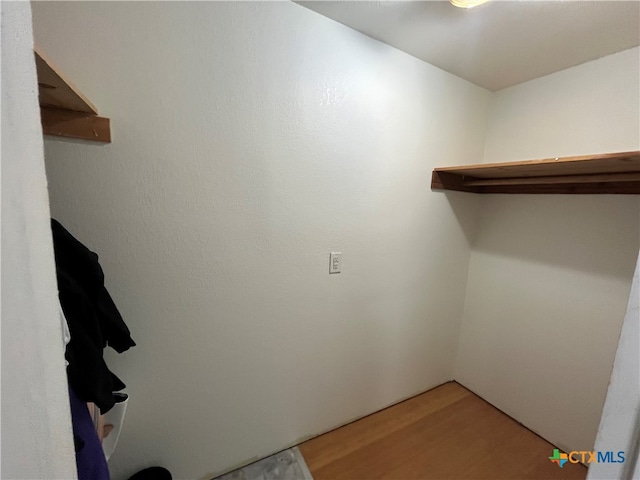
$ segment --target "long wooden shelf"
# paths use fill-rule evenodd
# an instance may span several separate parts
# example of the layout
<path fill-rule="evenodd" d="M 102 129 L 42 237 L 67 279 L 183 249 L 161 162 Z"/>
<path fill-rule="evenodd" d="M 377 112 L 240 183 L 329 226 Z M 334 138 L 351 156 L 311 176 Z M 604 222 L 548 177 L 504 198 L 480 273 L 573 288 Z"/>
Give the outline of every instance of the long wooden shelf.
<path fill-rule="evenodd" d="M 617 153 L 501 163 L 483 164 L 438 168 L 433 170 L 431 187 L 435 190 L 451 190 L 478 193 L 515 193 L 539 194 L 543 193 L 562 194 L 640 194 L 640 151 Z"/>
<path fill-rule="evenodd" d="M 98 116 L 97 108 L 58 71 L 51 64 L 39 51 L 34 49 L 39 90 L 39 99 L 43 134 L 48 135 L 96 141 L 110 144 L 111 139 L 110 130 L 110 119 Z"/>

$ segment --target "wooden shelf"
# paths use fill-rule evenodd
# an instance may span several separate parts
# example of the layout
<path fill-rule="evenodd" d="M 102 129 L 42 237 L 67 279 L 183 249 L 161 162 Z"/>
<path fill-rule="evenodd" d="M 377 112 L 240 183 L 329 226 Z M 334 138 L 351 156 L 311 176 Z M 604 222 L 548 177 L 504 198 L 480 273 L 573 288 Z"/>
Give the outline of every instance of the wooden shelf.
<path fill-rule="evenodd" d="M 537 194 L 541 193 L 564 194 L 640 194 L 640 151 L 570 157 L 515 162 L 484 164 L 438 168 L 433 170 L 431 188 L 437 190 L 452 190 L 476 193 L 520 193 Z"/>
<path fill-rule="evenodd" d="M 110 119 L 98 116 L 97 108 L 58 71 L 51 64 L 41 53 L 36 50 L 35 54 L 37 75 L 39 88 L 39 100 L 41 112 L 41 121 L 44 135 L 48 135 L 89 140 L 107 143 L 111 142 L 110 129 Z"/>

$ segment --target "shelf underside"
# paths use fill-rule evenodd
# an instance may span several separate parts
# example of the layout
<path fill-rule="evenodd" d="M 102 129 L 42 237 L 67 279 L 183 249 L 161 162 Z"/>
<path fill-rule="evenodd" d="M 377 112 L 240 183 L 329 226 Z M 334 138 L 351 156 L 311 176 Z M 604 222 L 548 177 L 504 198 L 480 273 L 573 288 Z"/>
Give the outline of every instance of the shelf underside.
<path fill-rule="evenodd" d="M 38 81 L 42 128 L 45 135 L 50 135 L 96 141 L 106 143 L 111 142 L 110 131 L 110 122 L 108 118 L 98 117 L 96 107 L 58 71 L 43 56 L 40 52 L 35 51 L 36 66 Z"/>
<path fill-rule="evenodd" d="M 452 190 L 476 193 L 530 193 L 579 194 L 640 194 L 640 152 L 625 152 L 619 153 L 515 162 L 473 165 L 439 168 L 434 169 L 432 176 L 432 190 Z"/>

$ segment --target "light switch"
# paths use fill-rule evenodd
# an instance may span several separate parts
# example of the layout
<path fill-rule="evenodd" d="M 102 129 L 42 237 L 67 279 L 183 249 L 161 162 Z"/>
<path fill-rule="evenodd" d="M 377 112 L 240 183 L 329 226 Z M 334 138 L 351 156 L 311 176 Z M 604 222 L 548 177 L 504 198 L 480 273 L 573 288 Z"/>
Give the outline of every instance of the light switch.
<path fill-rule="evenodd" d="M 341 252 L 331 252 L 330 255 L 330 268 L 329 273 L 331 274 L 340 273 L 341 271 Z"/>

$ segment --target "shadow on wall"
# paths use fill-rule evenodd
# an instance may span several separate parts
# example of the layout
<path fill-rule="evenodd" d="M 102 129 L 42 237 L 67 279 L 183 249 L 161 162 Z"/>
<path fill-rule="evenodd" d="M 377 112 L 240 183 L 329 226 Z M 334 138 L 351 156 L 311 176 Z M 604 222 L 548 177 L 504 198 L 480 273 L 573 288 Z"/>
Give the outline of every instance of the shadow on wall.
<path fill-rule="evenodd" d="M 640 197 L 628 195 L 495 195 L 482 195 L 478 214 L 477 238 L 472 244 L 472 250 L 512 257 L 537 263 L 561 266 L 574 270 L 608 275 L 629 280 L 633 274 L 634 264 L 640 242 Z"/>
<path fill-rule="evenodd" d="M 443 191 L 442 192 L 434 190 L 431 192 L 445 196 L 452 210 L 469 246 L 472 247 L 476 242 L 478 231 L 479 208 L 482 197 L 476 194 L 463 192 Z"/>

